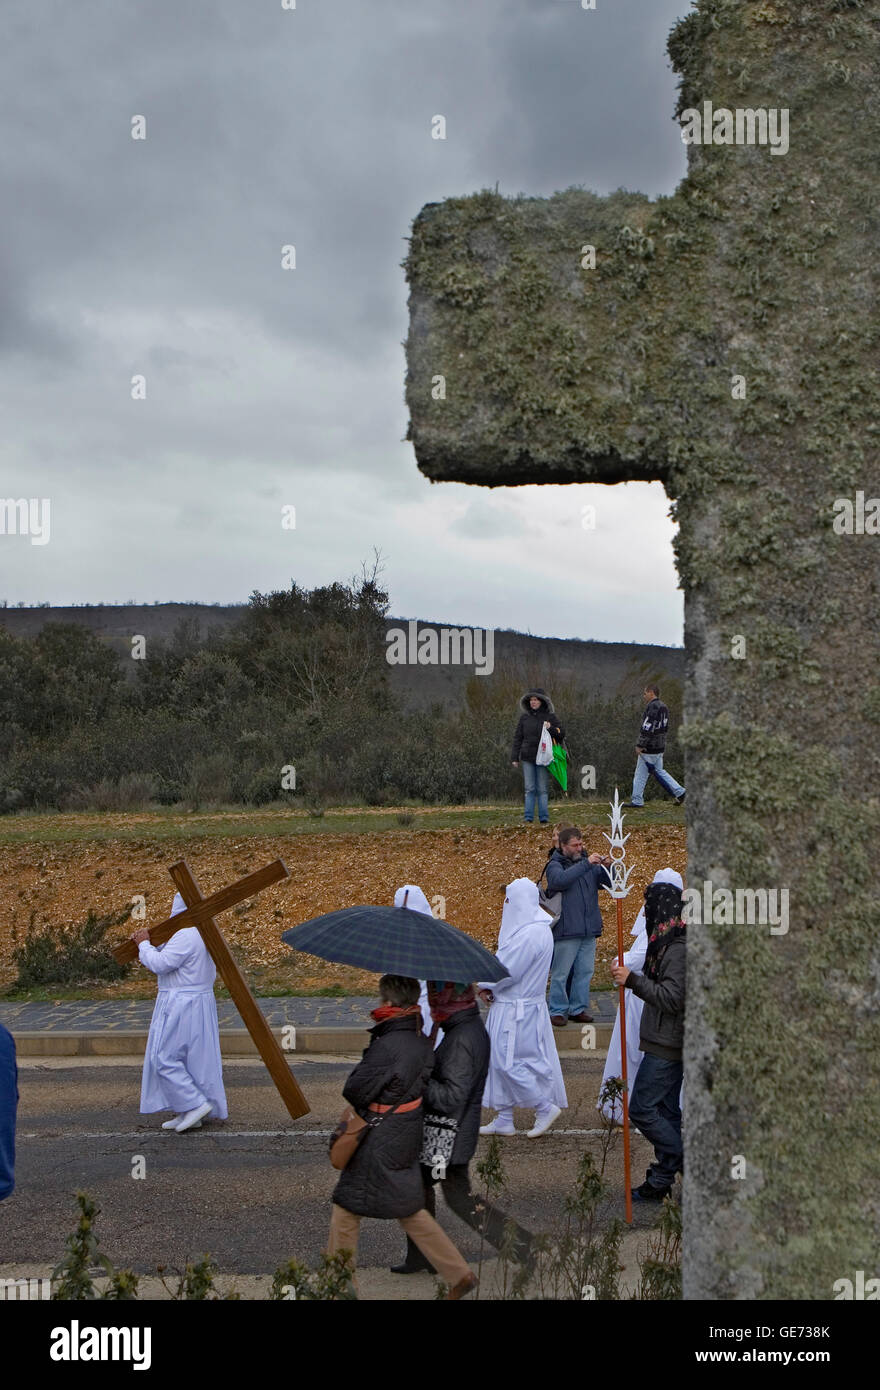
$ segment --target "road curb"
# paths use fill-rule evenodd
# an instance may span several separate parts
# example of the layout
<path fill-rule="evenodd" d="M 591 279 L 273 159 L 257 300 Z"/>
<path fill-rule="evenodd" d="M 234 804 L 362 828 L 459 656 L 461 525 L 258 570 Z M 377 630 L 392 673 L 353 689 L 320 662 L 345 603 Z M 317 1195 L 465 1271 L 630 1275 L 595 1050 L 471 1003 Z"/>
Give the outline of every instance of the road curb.
<path fill-rule="evenodd" d="M 98 1057 L 142 1058 L 146 1047 L 147 1030 L 107 1029 L 93 1032 L 50 1030 L 17 1032 L 12 1029 L 19 1058 Z M 285 1052 L 293 1059 L 298 1055 L 323 1054 L 351 1055 L 360 1053 L 369 1041 L 366 1028 L 303 1026 L 286 1025 L 272 1030 Z M 574 1025 L 553 1031 L 557 1050 L 562 1056 L 607 1049 L 612 1031 L 612 1025 L 599 1023 L 594 1025 Z M 247 1029 L 220 1029 L 221 1054 L 224 1058 L 257 1057 L 257 1050 Z M 582 1030 L 592 1028 L 595 1036 Z"/>

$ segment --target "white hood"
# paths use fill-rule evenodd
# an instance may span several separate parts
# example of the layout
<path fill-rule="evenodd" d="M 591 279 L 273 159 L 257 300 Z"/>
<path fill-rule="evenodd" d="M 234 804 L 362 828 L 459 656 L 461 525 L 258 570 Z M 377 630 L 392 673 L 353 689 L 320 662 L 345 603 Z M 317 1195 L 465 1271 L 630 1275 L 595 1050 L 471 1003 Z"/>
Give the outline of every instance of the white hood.
<path fill-rule="evenodd" d="M 507 887 L 498 942 L 498 951 L 504 949 L 523 928 L 536 925 L 549 926 L 553 918 L 539 906 L 539 896 L 537 884 L 533 880 L 524 877 L 513 881 Z"/>
<path fill-rule="evenodd" d="M 416 885 L 406 884 L 396 890 L 394 897 L 394 907 L 404 907 L 404 898 L 406 898 L 406 907 L 410 910 L 417 911 L 429 916 L 433 916 L 432 910 L 423 891 Z"/>

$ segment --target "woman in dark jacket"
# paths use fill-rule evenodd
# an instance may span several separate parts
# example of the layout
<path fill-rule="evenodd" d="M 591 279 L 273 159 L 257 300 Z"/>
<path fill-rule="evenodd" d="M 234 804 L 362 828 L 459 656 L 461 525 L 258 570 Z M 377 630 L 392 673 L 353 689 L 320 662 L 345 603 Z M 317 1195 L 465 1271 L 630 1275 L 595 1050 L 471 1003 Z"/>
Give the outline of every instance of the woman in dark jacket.
<path fill-rule="evenodd" d="M 535 801 L 537 797 L 540 824 L 545 825 L 549 823 L 548 795 L 549 777 L 547 766 L 536 764 L 536 759 L 544 727 L 548 727 L 553 739 L 559 743 L 564 739 L 564 731 L 555 713 L 552 701 L 541 687 L 526 692 L 521 698 L 520 705 L 522 710 L 513 739 L 511 757 L 514 768 L 522 763 L 524 786 L 524 823 L 533 824 Z"/>
<path fill-rule="evenodd" d="M 430 1043 L 423 1035 L 418 980 L 385 974 L 379 982 L 381 1005 L 373 1011 L 372 1040 L 343 1088 L 343 1096 L 362 1118 L 375 1120 L 342 1174 L 333 1194 L 328 1254 L 347 1248 L 356 1256 L 360 1219 L 365 1216 L 396 1219 L 449 1286 L 448 1299 L 461 1299 L 478 1282 L 457 1250 L 427 1210 L 419 1161 L 423 1127 L 422 1099 L 433 1061 Z"/>
<path fill-rule="evenodd" d="M 655 1162 L 647 1168 L 645 1182 L 631 1191 L 634 1201 L 661 1201 L 670 1193 L 677 1172 L 683 1171 L 680 1097 L 682 1082 L 686 984 L 686 928 L 682 918 L 684 893 L 673 883 L 653 883 L 645 889 L 645 923 L 648 941 L 642 975 L 621 965 L 611 968 L 615 983 L 630 988 L 644 1003 L 641 1019 L 639 1044 L 643 1054 L 629 1100 L 629 1117 L 655 1149 Z"/>
<path fill-rule="evenodd" d="M 478 1207 L 470 1186 L 469 1165 L 478 1143 L 482 1099 L 490 1058 L 490 1043 L 471 985 L 428 981 L 428 998 L 435 1027 L 443 1028 L 443 1039 L 433 1055 L 433 1065 L 424 1098 L 427 1113 L 446 1117 L 456 1122 L 455 1140 L 448 1160 L 438 1154 L 432 1164 L 422 1164 L 425 1209 L 433 1216 L 435 1212 L 434 1182 L 440 1181 L 448 1206 L 473 1229 L 482 1233 L 497 1250 L 501 1246 L 509 1218 L 495 1206 Z M 432 1270 L 432 1264 L 409 1236 L 405 1262 L 392 1267 L 392 1272 L 406 1274 Z M 532 1236 L 515 1224 L 515 1258 L 523 1263 L 530 1257 Z"/>
<path fill-rule="evenodd" d="M 15 1042 L 10 1032 L 0 1023 L 0 1202 L 14 1191 L 14 1170 L 16 1114 L 18 1099 L 18 1079 Z"/>

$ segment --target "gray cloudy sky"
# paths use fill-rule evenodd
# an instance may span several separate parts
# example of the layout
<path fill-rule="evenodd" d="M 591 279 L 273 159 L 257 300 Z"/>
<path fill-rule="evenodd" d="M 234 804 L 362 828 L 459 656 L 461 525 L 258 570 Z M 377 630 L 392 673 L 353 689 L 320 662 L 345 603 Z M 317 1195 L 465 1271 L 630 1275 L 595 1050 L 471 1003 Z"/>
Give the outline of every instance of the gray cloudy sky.
<path fill-rule="evenodd" d="M 11 603 L 182 600 L 242 602 L 251 591 L 346 578 L 379 547 L 395 615 L 608 640 L 682 642 L 682 605 L 673 566 L 668 501 L 660 485 L 481 489 L 424 480 L 404 439 L 405 237 L 422 204 L 498 184 L 501 193 L 545 195 L 577 183 L 604 193 L 621 186 L 655 195 L 672 191 L 685 171 L 685 152 L 672 116 L 676 81 L 665 53 L 666 34 L 689 0 L 598 0 L 595 12 L 572 0 L 302 0 L 286 11 L 279 0 L 76 0 L 6 0 L 0 77 L 0 141 L 5 215 L 0 260 L 0 496 L 51 498 L 51 540 L 42 546 L 22 536 L 0 536 L 0 597 Z M 145 374 L 147 400 L 131 400 L 131 376 Z M 131 140 L 132 116 L 146 116 L 147 140 Z M 281 505 L 296 506 L 296 530 L 281 529 Z M 430 138 L 434 114 L 447 118 L 446 141 Z M 280 268 L 284 243 L 296 246 L 296 270 Z M 596 530 L 581 527 L 584 505 L 597 507 Z"/>

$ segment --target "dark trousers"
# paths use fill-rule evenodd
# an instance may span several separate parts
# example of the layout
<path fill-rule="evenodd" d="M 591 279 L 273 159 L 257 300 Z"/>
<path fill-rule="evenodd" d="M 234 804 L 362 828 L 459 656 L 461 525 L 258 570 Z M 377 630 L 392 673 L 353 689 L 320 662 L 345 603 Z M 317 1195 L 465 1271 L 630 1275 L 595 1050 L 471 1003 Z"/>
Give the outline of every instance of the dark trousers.
<path fill-rule="evenodd" d="M 682 1170 L 683 1154 L 679 1097 L 683 1078 L 683 1062 L 664 1059 L 650 1053 L 644 1053 L 629 1100 L 629 1119 L 654 1146 L 656 1162 L 647 1169 L 646 1178 L 651 1187 L 664 1189 L 672 1186 L 677 1172 Z"/>
<path fill-rule="evenodd" d="M 448 1207 L 473 1229 L 482 1234 L 496 1250 L 500 1248 L 505 1236 L 505 1226 L 513 1221 L 495 1205 L 484 1206 L 484 1199 L 475 1196 L 471 1190 L 468 1164 L 449 1164 L 442 1182 L 442 1190 Z M 513 1222 L 515 1229 L 513 1245 L 513 1258 L 518 1263 L 527 1263 L 531 1257 L 532 1234 Z M 422 1165 L 422 1174 L 425 1187 L 425 1208 L 433 1217 L 436 1213 L 435 1180 L 430 1167 Z M 407 1237 L 407 1264 L 424 1264 L 424 1259 L 418 1247 Z"/>

